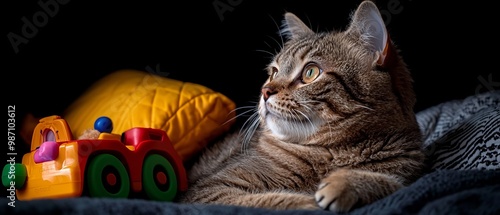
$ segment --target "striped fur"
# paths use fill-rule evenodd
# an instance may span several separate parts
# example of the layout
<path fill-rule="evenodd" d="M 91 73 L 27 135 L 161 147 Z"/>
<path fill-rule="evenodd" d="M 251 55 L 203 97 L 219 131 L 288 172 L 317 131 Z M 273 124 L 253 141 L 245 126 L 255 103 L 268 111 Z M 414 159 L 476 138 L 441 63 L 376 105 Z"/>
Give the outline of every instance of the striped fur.
<path fill-rule="evenodd" d="M 290 13 L 285 14 L 285 26 L 283 31 L 289 39 L 268 67 L 270 77 L 264 84 L 258 106 L 243 136 L 237 133 L 229 135 L 223 140 L 207 148 L 189 171 L 190 189 L 179 197 L 179 201 L 187 203 L 221 204 L 278 209 L 325 209 L 335 211 L 348 211 L 356 207 L 367 204 L 384 197 L 420 177 L 424 158 L 421 146 L 421 135 L 412 108 L 415 101 L 410 74 L 392 42 L 388 40 L 387 46 L 372 43 L 381 41 L 370 37 L 387 36 L 364 26 L 371 21 L 370 15 L 379 14 L 373 2 L 364 1 L 357 10 L 347 31 L 314 33 L 294 15 Z"/>

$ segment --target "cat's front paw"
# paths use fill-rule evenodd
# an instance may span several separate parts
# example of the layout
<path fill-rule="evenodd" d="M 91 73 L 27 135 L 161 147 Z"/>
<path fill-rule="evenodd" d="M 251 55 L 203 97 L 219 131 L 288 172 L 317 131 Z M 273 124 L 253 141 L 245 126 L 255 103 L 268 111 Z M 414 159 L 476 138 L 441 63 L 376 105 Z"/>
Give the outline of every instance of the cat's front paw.
<path fill-rule="evenodd" d="M 371 203 L 391 194 L 402 187 L 403 185 L 396 176 L 386 174 L 363 170 L 340 169 L 331 173 L 325 178 L 321 182 L 315 195 L 315 199 L 318 205 L 323 209 L 338 212 L 346 212 L 351 210 L 355 207 L 360 207 Z"/>
<path fill-rule="evenodd" d="M 304 204 L 294 204 L 294 206 L 290 208 L 287 209 L 291 209 L 308 210 L 319 210 L 323 208 L 320 208 L 316 202 L 312 201 L 313 202 L 308 202 Z"/>
<path fill-rule="evenodd" d="M 351 188 L 349 181 L 345 178 L 338 176 L 331 176 L 324 179 L 319 186 L 315 194 L 315 199 L 318 205 L 323 209 L 332 211 L 337 212 L 346 212 L 352 209 L 359 199 L 359 196 L 355 189 Z"/>

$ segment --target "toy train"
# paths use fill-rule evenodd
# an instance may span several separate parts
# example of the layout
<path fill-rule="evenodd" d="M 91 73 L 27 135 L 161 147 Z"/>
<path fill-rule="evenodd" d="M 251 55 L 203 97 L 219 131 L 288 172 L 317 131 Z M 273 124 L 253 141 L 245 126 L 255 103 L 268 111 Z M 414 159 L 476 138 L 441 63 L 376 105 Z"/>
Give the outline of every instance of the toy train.
<path fill-rule="evenodd" d="M 100 133 L 98 139 L 73 139 L 70 128 L 65 120 L 58 115 L 43 117 L 35 128 L 31 144 L 31 151 L 23 156 L 22 163 L 8 163 L 4 168 L 2 174 L 2 182 L 5 187 L 15 188 L 17 200 L 27 200 L 45 198 L 58 198 L 75 197 L 86 195 L 93 197 L 107 197 L 126 198 L 135 193 L 153 200 L 166 201 L 172 201 L 179 191 L 185 191 L 187 187 L 187 177 L 181 158 L 174 149 L 165 131 L 151 128 L 131 128 L 120 135 L 111 133 L 112 127 L 111 121 L 105 117 L 97 120 L 94 126 Z"/>

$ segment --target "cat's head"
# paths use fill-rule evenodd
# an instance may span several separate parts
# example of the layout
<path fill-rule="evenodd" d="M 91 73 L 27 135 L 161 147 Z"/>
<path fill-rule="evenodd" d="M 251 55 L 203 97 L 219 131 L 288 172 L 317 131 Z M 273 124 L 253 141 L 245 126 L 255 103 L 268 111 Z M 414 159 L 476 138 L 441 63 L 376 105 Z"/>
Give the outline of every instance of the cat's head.
<path fill-rule="evenodd" d="M 292 13 L 285 14 L 281 33 L 286 37 L 287 41 L 268 66 L 269 77 L 263 86 L 259 106 L 260 120 L 264 130 L 282 140 L 294 142 L 306 141 L 315 143 L 315 136 L 320 136 L 318 132 L 328 133 L 333 137 L 350 133 L 363 132 L 367 129 L 380 130 L 403 127 L 407 124 L 415 125 L 413 106 L 415 102 L 410 73 L 391 40 L 377 6 L 372 1 L 363 1 L 352 15 L 349 25 L 344 31 L 314 32 Z"/>

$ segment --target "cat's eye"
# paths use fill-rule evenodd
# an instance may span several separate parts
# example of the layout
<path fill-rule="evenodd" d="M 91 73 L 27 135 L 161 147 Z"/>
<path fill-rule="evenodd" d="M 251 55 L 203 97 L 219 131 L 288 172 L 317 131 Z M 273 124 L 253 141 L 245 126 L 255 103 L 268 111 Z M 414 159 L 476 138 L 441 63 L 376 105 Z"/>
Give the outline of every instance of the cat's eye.
<path fill-rule="evenodd" d="M 278 72 L 278 69 L 276 67 L 272 67 L 271 71 L 269 75 L 269 81 L 272 81 L 274 77 L 275 77 Z"/>
<path fill-rule="evenodd" d="M 316 79 L 321 73 L 321 69 L 318 66 L 314 65 L 307 65 L 303 71 L 302 76 L 302 82 L 305 83 L 310 83 Z"/>

